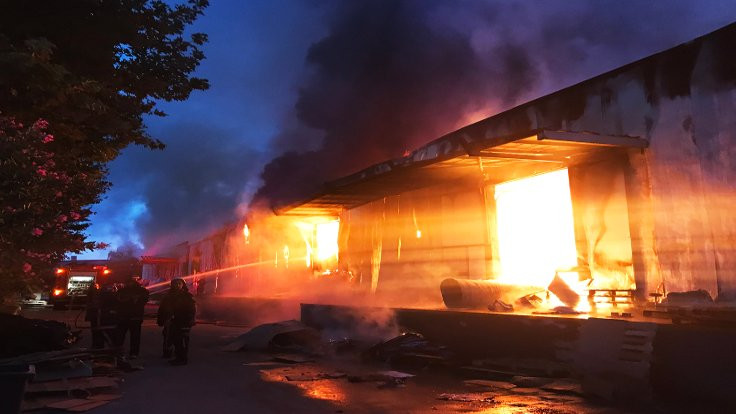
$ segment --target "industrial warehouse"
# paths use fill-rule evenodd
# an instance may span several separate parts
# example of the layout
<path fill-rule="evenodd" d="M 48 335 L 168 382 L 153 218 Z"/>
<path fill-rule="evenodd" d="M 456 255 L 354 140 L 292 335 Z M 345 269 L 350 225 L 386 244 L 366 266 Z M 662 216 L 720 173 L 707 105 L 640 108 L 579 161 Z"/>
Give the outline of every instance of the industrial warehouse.
<path fill-rule="evenodd" d="M 673 414 L 736 413 L 736 58 L 736 2 L 687 0 L 631 1 L 292 0 L 287 2 L 182 0 L 15 0 L 0 5 L 0 291 L 0 414 L 79 412 L 114 414 L 230 412 L 278 413 Z"/>
<path fill-rule="evenodd" d="M 339 223 L 339 231 L 332 225 L 333 243 L 339 245 L 337 267 L 350 272 L 375 293 L 385 285 L 404 283 L 430 273 L 433 278 L 420 283 L 437 287 L 444 277 L 475 280 L 500 279 L 511 284 L 547 285 L 557 271 L 572 270 L 593 289 L 631 291 L 636 302 L 652 301 L 671 292 L 705 291 L 712 300 L 726 302 L 736 293 L 736 268 L 732 262 L 736 235 L 731 205 L 735 195 L 729 186 L 734 174 L 731 158 L 734 148 L 734 62 L 724 54 L 736 41 L 736 26 L 731 26 L 459 129 L 433 141 L 399 159 L 386 161 L 326 184 L 322 193 L 286 206 L 276 206 L 275 213 L 311 223 L 310 236 L 291 244 L 278 240 L 278 228 L 260 229 L 251 217 L 243 235 L 243 223 L 223 229 L 218 235 L 194 244 L 179 246 L 181 262 L 190 261 L 183 274 L 235 265 L 229 239 L 256 239 L 266 231 L 280 251 L 260 252 L 261 260 L 284 258 L 283 246 L 290 248 L 292 258 L 302 255 L 319 227 L 330 233 L 328 222 Z"/>
<path fill-rule="evenodd" d="M 608 394 L 685 393 L 698 397 L 725 399 L 736 378 L 730 369 L 736 362 L 728 344 L 736 338 L 729 326 L 734 323 L 733 302 L 736 297 L 736 216 L 733 212 L 736 144 L 736 62 L 729 56 L 736 47 L 736 23 L 712 33 L 477 122 L 436 139 L 398 159 L 389 160 L 327 183 L 317 195 L 274 208 L 275 216 L 261 210 L 199 242 L 182 244 L 166 259 L 152 259 L 144 277 L 156 283 L 176 275 L 192 275 L 199 292 L 223 298 L 208 300 L 214 308 L 234 299 L 226 296 L 272 297 L 301 304 L 301 320 L 319 325 L 326 319 L 345 324 L 346 305 L 394 307 L 399 323 L 470 354 L 546 358 L 571 365 L 584 378 L 606 378 Z M 325 289 L 349 293 L 345 295 L 324 295 Z M 704 385 L 696 390 L 689 385 L 694 381 Z"/>

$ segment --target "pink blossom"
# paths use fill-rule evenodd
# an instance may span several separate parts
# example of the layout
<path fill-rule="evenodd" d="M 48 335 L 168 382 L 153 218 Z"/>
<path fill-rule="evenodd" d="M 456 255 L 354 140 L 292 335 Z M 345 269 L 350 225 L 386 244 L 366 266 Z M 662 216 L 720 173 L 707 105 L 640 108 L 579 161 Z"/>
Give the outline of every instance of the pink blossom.
<path fill-rule="evenodd" d="M 47 121 L 43 119 L 39 119 L 34 123 L 33 128 L 39 130 L 43 130 L 47 128 L 49 124 L 48 121 Z"/>
<path fill-rule="evenodd" d="M 32 269 L 32 265 L 26 262 L 25 261 L 22 268 L 24 273 L 29 273 Z"/>
<path fill-rule="evenodd" d="M 54 136 L 51 134 L 47 134 L 43 139 L 43 141 L 41 142 L 46 143 L 53 142 L 54 140 Z"/>
<path fill-rule="evenodd" d="M 58 198 L 62 197 L 62 195 L 63 195 L 61 191 L 57 191 L 55 195 Z"/>
<path fill-rule="evenodd" d="M 38 168 L 37 171 L 38 174 L 45 177 L 47 174 L 47 170 L 43 168 Z"/>
<path fill-rule="evenodd" d="M 34 228 L 31 233 L 35 236 L 39 236 L 43 234 L 43 230 L 39 228 Z"/>
<path fill-rule="evenodd" d="M 81 216 L 79 213 L 75 212 L 70 212 L 70 215 L 73 220 L 78 220 L 82 217 Z"/>
<path fill-rule="evenodd" d="M 68 217 L 67 216 L 62 214 L 57 219 L 58 221 L 62 223 L 67 221 L 68 219 Z"/>

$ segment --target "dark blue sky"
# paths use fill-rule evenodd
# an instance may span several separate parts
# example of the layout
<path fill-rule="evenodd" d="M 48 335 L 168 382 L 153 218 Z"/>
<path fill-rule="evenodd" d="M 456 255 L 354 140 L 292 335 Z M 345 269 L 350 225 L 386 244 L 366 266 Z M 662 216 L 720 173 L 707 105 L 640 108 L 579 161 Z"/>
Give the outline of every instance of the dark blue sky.
<path fill-rule="evenodd" d="M 110 243 L 112 249 L 130 243 L 154 255 L 181 241 L 197 239 L 238 216 L 261 184 L 260 173 L 266 164 L 286 150 L 315 150 L 336 158 L 342 155 L 321 150 L 320 143 L 351 143 L 344 146 L 372 154 L 334 171 L 361 167 L 427 141 L 480 116 L 486 116 L 691 39 L 736 21 L 736 1 L 598 1 L 564 0 L 551 1 L 411 0 L 402 2 L 380 1 L 215 0 L 193 29 L 209 34 L 205 60 L 196 75 L 210 79 L 210 90 L 193 94 L 188 101 L 162 104 L 169 117 L 147 119 L 149 133 L 168 144 L 163 152 L 130 147 L 110 167 L 111 189 L 95 211 L 88 233 L 92 239 Z M 407 119 L 399 134 L 407 137 L 403 143 L 370 142 L 359 132 L 387 118 Z M 380 102 L 381 111 L 363 110 L 362 98 Z M 107 250 L 84 254 L 85 258 L 106 257 Z M 288 183 L 288 170 L 273 168 Z M 309 156 L 297 160 L 309 168 Z"/>

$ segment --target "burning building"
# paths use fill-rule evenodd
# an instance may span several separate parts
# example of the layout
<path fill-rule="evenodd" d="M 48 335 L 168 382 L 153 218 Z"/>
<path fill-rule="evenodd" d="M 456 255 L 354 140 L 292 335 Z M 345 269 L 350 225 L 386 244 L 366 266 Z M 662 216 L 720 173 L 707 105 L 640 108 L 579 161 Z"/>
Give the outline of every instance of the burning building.
<path fill-rule="evenodd" d="M 735 125 L 736 65 L 729 55 L 736 43 L 736 24 L 516 107 L 447 134 L 399 158 L 382 162 L 326 184 L 320 194 L 276 209 L 278 214 L 338 222 L 340 230 L 333 235 L 340 248 L 336 268 L 351 273 L 358 283 L 377 295 L 412 288 L 411 301 L 440 303 L 440 283 L 446 279 L 445 303 L 463 293 L 472 302 L 467 280 L 490 280 L 499 284 L 536 287 L 553 292 L 552 299 L 580 308 L 610 301 L 637 302 L 657 301 L 673 292 L 699 292 L 705 300 L 729 301 L 736 295 L 736 277 L 733 251 L 736 246 L 736 217 L 732 211 L 736 173 L 732 160 L 736 147 Z"/>
<path fill-rule="evenodd" d="M 603 383 L 613 384 L 595 394 L 641 394 L 653 387 L 657 392 L 733 401 L 730 393 L 736 381 L 731 368 L 736 362 L 731 347 L 736 338 L 732 305 L 736 297 L 736 216 L 733 212 L 736 176 L 736 62 L 730 55 L 736 48 L 736 23 L 717 31 L 466 126 L 423 145 L 400 158 L 384 161 L 325 184 L 319 193 L 291 204 L 274 206 L 275 215 L 253 208 L 248 217 L 201 241 L 180 246 L 171 267 L 193 279 L 215 277 L 203 291 L 250 296 L 291 297 L 300 302 L 393 306 L 397 322 L 470 357 L 499 356 L 553 360 L 568 368 L 594 388 Z M 334 323 L 355 324 L 354 313 L 329 306 L 302 305 L 302 321 L 319 327 L 331 319 L 323 313 L 343 313 Z M 667 314 L 669 308 L 681 304 L 703 306 L 694 312 Z M 481 308 L 486 312 L 447 312 L 447 308 Z M 581 312 L 588 316 L 544 318 Z"/>

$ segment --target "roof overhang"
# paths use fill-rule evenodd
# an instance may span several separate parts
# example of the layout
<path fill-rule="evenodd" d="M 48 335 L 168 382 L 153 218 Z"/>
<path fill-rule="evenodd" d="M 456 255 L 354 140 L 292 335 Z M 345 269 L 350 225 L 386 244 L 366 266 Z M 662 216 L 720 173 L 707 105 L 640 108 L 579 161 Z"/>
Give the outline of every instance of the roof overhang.
<path fill-rule="evenodd" d="M 311 198 L 274 209 L 278 215 L 319 215 L 336 216 L 341 212 L 381 198 L 434 185 L 454 183 L 471 180 L 498 183 L 555 170 L 580 163 L 590 162 L 602 157 L 609 157 L 623 149 L 636 148 L 642 149 L 648 147 L 648 142 L 638 137 L 598 134 L 589 132 L 555 131 L 540 129 L 513 136 L 472 139 L 453 133 L 432 142 L 399 159 L 379 163 L 353 174 L 325 184 L 323 190 Z"/>

